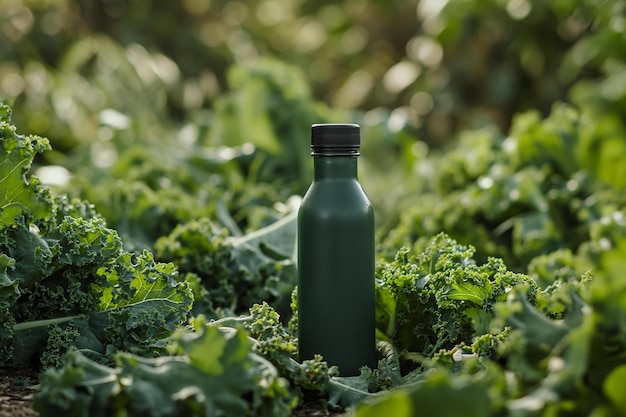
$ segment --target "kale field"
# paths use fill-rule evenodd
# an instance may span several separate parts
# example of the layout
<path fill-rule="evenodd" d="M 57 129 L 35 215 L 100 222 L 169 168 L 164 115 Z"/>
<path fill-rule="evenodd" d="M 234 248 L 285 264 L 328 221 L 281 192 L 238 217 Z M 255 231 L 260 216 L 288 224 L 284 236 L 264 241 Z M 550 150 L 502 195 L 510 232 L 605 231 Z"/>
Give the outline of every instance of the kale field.
<path fill-rule="evenodd" d="M 299 416 L 407 417 L 420 415 L 477 417 L 626 416 L 626 6 L 619 0 L 519 0 L 301 1 L 265 0 L 261 2 L 204 0 L 163 3 L 139 1 L 6 0 L 0 3 L 0 261 L 0 415 L 55 417 Z M 311 123 L 359 122 L 363 136 L 358 175 L 376 210 L 376 327 L 378 366 L 348 378 L 319 356 L 311 360 L 298 359 L 296 270 L 296 212 L 312 177 L 309 137 Z"/>

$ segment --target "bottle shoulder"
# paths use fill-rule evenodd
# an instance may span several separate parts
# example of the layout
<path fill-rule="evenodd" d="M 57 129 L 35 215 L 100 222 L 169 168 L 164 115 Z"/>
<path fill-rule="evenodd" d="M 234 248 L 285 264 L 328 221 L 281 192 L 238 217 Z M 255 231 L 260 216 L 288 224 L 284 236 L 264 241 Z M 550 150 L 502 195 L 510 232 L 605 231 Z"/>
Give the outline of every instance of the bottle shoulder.
<path fill-rule="evenodd" d="M 331 181 L 324 181 L 314 182 L 310 187 L 304 196 L 300 209 L 301 212 L 314 211 L 321 213 L 354 214 L 373 215 L 373 210 L 370 202 L 365 192 L 359 182 L 355 180 L 335 180 Z"/>
<path fill-rule="evenodd" d="M 369 200 L 362 186 L 357 180 L 351 179 L 339 179 L 335 180 L 329 180 L 313 182 L 305 194 L 304 199 L 327 197 L 332 197 L 337 200 L 354 199 L 361 201 L 366 200 L 369 204 Z"/>

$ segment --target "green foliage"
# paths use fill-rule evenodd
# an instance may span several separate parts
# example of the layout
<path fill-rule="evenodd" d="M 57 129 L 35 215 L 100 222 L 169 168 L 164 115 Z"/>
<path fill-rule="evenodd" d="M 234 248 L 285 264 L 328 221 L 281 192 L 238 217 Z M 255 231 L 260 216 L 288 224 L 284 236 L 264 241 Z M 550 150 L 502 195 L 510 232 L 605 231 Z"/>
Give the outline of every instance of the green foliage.
<path fill-rule="evenodd" d="M 98 114 L 97 130 L 92 132 L 93 120 L 85 115 L 86 119 L 76 116 L 77 123 L 84 123 L 76 130 L 87 136 L 74 152 L 56 153 L 55 162 L 72 170 L 72 180 L 58 187 L 58 191 L 90 201 L 122 239 L 126 250 L 152 249 L 157 240 L 172 233 L 176 226 L 203 217 L 211 218 L 235 236 L 267 226 L 291 211 L 289 199 L 296 192 L 301 192 L 309 179 L 310 169 L 307 149 L 300 149 L 301 158 L 293 159 L 292 154 L 309 135 L 301 129 L 315 121 L 327 120 L 326 111 L 321 104 L 313 102 L 301 75 L 285 64 L 273 61 L 235 68 L 237 88 L 232 94 L 220 96 L 214 114 L 190 121 L 180 129 L 175 128 L 160 106 L 151 105 L 152 111 L 145 111 L 140 93 L 133 94 L 128 101 L 137 100 L 134 105 L 122 109 L 117 97 L 106 97 L 113 102 Z M 80 63 L 75 69 L 98 85 L 113 76 L 113 85 L 104 91 L 121 90 L 126 91 L 158 89 L 160 84 L 144 86 L 136 75 L 118 79 L 100 65 L 92 66 L 91 56 L 97 64 L 109 53 L 113 61 L 125 59 L 125 51 L 100 39 L 92 39 L 90 47 L 80 44 L 75 46 Z M 275 103 L 272 112 L 261 111 L 253 117 L 244 115 L 241 106 L 249 101 Z M 278 116 L 284 108 L 292 109 L 293 113 L 282 119 Z M 158 59 L 146 53 L 145 66 Z M 279 144 L 279 151 L 266 145 L 267 141 Z M 79 102 L 85 97 L 67 97 L 68 101 Z M 265 126 L 265 139 L 261 138 L 259 124 Z M 144 100 L 151 103 L 156 99 L 148 97 Z M 102 44 L 102 50 L 90 48 Z"/>
<path fill-rule="evenodd" d="M 237 304 L 235 289 L 231 283 L 232 263 L 232 246 L 226 241 L 227 231 L 219 228 L 206 217 L 177 226 L 169 236 L 161 238 L 155 243 L 155 254 L 161 259 L 176 263 L 182 273 L 193 273 L 198 277 L 201 285 L 208 290 L 207 296 L 211 298 L 211 305 L 232 310 Z"/>
<path fill-rule="evenodd" d="M 187 284 L 179 281 L 173 265 L 156 263 L 148 251 L 134 259 L 129 253 L 119 253 L 100 264 L 87 263 L 79 267 L 67 266 L 63 269 L 66 273 L 40 277 L 44 282 L 35 282 L 32 289 L 25 286 L 12 306 L 13 326 L 12 343 L 15 348 L 12 357 L 5 357 L 6 363 L 18 366 L 25 366 L 36 363 L 43 351 L 44 364 L 60 363 L 62 354 L 70 348 L 85 349 L 101 361 L 104 355 L 119 349 L 149 356 L 162 354 L 165 338 L 185 321 L 193 299 Z"/>
<path fill-rule="evenodd" d="M 266 227 L 242 236 L 229 236 L 226 229 L 220 228 L 206 217 L 177 226 L 169 236 L 160 238 L 155 245 L 156 256 L 163 260 L 175 263 L 181 272 L 194 274 L 207 292 L 208 303 L 213 311 L 201 312 L 218 317 L 245 312 L 252 305 L 263 301 L 285 304 L 295 283 L 295 266 L 293 255 L 295 250 L 296 232 L 295 211 L 288 216 Z M 203 302 L 197 297 L 195 302 Z"/>
<path fill-rule="evenodd" d="M 328 367 L 320 356 L 300 363 L 295 360 L 297 353 L 297 339 L 281 324 L 278 314 L 266 303 L 252 306 L 249 316 L 229 317 L 207 323 L 203 315 L 193 319 L 190 328 L 177 330 L 169 340 L 168 349 L 172 356 L 155 359 L 148 359 L 121 352 L 115 356 L 115 368 L 105 368 L 78 352 L 69 353 L 62 368 L 45 370 L 41 378 L 43 388 L 35 397 L 35 408 L 44 416 L 59 412 L 80 416 L 86 413 L 97 416 L 105 410 L 150 415 L 174 416 L 184 412 L 188 415 L 206 415 L 209 411 L 215 415 L 290 415 L 290 411 L 311 392 L 328 396 L 330 405 L 340 408 L 349 406 L 373 395 L 369 391 L 376 388 L 377 377 L 365 367 L 360 377 L 340 378 L 336 376 L 336 369 Z"/>
<path fill-rule="evenodd" d="M 492 318 L 489 322 L 490 333 L 473 339 L 471 345 L 460 344 L 447 351 L 441 351 L 430 360 L 422 361 L 423 369 L 410 377 L 416 381 L 390 391 L 357 407 L 356 416 L 382 415 L 390 410 L 395 410 L 402 415 L 411 415 L 418 409 L 445 402 L 432 411 L 432 415 L 466 415 L 479 406 L 478 415 L 546 416 L 557 415 L 620 415 L 623 404 L 617 394 L 617 384 L 623 377 L 623 367 L 626 362 L 622 325 L 624 245 L 622 240 L 615 248 L 608 251 L 601 257 L 601 265 L 596 276 L 568 276 L 566 280 L 556 280 L 544 289 L 536 289 L 532 301 L 528 297 L 528 283 L 513 287 L 504 298 L 493 305 Z M 464 403 L 465 396 L 461 387 L 473 386 L 472 397 L 478 401 L 470 405 Z"/>
<path fill-rule="evenodd" d="M 250 162 L 263 157 L 251 146 L 227 147 L 181 146 L 176 143 L 165 142 L 157 147 L 148 143 L 127 150 L 111 167 L 111 174 L 94 183 L 93 173 L 85 172 L 63 190 L 91 201 L 106 219 L 108 224 L 119 232 L 128 250 L 152 249 L 157 240 L 172 233 L 177 226 L 204 217 L 213 218 L 220 226 L 228 228 L 229 232 L 236 235 L 268 225 L 283 216 L 285 210 L 280 211 L 273 207 L 276 202 L 287 200 L 291 193 L 288 188 L 282 191 L 268 183 L 257 183 L 254 172 L 248 173 Z"/>
<path fill-rule="evenodd" d="M 51 207 L 50 197 L 47 190 L 41 186 L 37 178 L 27 177 L 33 158 L 38 154 L 50 149 L 50 145 L 46 139 L 32 135 L 26 136 L 17 134 L 16 129 L 11 123 L 11 108 L 4 103 L 0 103 L 0 139 L 3 144 L 0 162 L 0 176 L 2 184 L 2 199 L 0 203 L 0 229 L 11 225 L 21 216 L 39 218 L 50 217 Z"/>
<path fill-rule="evenodd" d="M 305 73 L 315 95 L 337 107 L 367 111 L 382 106 L 394 110 L 391 133 L 416 132 L 431 145 L 451 144 L 457 132 L 494 123 L 506 131 L 514 114 L 534 107 L 546 114 L 555 101 L 570 99 L 581 106 L 590 106 L 619 119 L 623 114 L 624 92 L 621 77 L 624 68 L 623 5 L 620 0 L 543 1 L 451 0 L 442 3 L 429 0 L 354 2 L 305 1 L 295 4 L 286 0 L 232 3 L 226 0 L 174 3 L 165 6 L 139 3 L 115 4 L 106 1 L 48 2 L 25 0 L 1 5 L 4 48 L 0 53 L 0 72 L 7 81 L 0 88 L 0 94 L 16 102 L 20 125 L 51 138 L 55 149 L 69 150 L 100 136 L 99 114 L 110 108 L 138 121 L 122 135 L 129 139 L 143 135 L 144 126 L 154 127 L 154 121 L 204 121 L 211 116 L 207 112 L 223 92 L 233 88 L 232 66 L 270 56 L 292 64 Z M 93 148 L 110 150 L 110 146 L 102 142 Z M 17 23 L 11 16 L 29 16 Z"/>
<path fill-rule="evenodd" d="M 355 415 L 491 415 L 495 416 L 620 415 L 626 412 L 622 392 L 626 361 L 624 281 L 626 250 L 624 35 L 624 6 L 621 1 L 466 0 L 389 2 L 187 1 L 159 5 L 148 2 L 39 2 L 20 0 L 0 3 L 0 93 L 14 102 L 16 124 L 52 140 L 17 134 L 6 105 L 0 107 L 0 359 L 18 367 L 38 361 L 47 369 L 35 405 L 43 415 L 98 415 L 104 413 L 151 415 L 285 415 L 312 393 L 337 408 L 357 406 Z M 338 378 L 321 357 L 298 363 L 295 317 L 286 329 L 288 296 L 293 287 L 294 209 L 310 178 L 307 138 L 311 122 L 358 120 L 363 126 L 362 179 L 378 213 L 377 325 L 380 359 L 377 370 L 363 369 L 359 377 Z M 56 164 L 71 175 L 54 197 L 29 171 L 32 164 Z M 209 324 L 200 318 L 187 322 L 189 311 L 220 319 Z M 42 169 L 42 183 L 56 181 Z M 333 103 L 332 111 L 314 98 Z"/>
<path fill-rule="evenodd" d="M 460 376 L 452 376 L 444 371 L 435 370 L 425 376 L 423 380 L 392 391 L 389 394 L 358 406 L 354 415 L 360 417 L 374 417 L 388 415 L 403 417 L 410 417 L 422 412 L 434 416 L 487 416 L 492 408 L 492 400 L 488 392 L 498 390 L 498 381 L 486 372 Z"/>
<path fill-rule="evenodd" d="M 435 372 L 444 374 L 446 390 L 477 373 L 485 380 L 500 381 L 488 391 L 489 400 L 480 415 L 568 415 L 589 414 L 618 415 L 621 404 L 613 391 L 624 361 L 621 318 L 624 307 L 621 295 L 625 200 L 619 173 L 624 157 L 620 146 L 611 145 L 610 137 L 620 137 L 623 126 L 610 117 L 594 117 L 595 112 L 586 107 L 578 109 L 560 103 L 545 120 L 533 111 L 516 116 L 508 138 L 486 130 L 464 133 L 457 147 L 414 162 L 428 179 L 419 190 L 419 200 L 400 217 L 400 224 L 385 237 L 384 245 L 410 243 L 417 254 L 426 246 L 424 254 L 409 259 L 408 249 L 399 252 L 397 258 L 379 263 L 379 280 L 392 283 L 385 292 L 378 288 L 378 335 L 387 335 L 398 350 L 405 373 L 407 359 L 422 365 L 404 379 L 418 383 L 407 392 L 406 386 L 370 401 L 372 410 L 398 409 L 398 413 L 413 413 L 412 395 L 437 399 L 438 391 L 424 388 L 423 381 Z M 472 271 L 478 261 L 487 260 L 482 268 L 495 265 L 493 255 L 502 256 L 506 264 L 528 272 L 528 276 L 507 272 L 519 280 L 510 284 L 493 303 L 479 308 L 480 315 L 460 314 L 437 333 L 451 306 L 459 307 L 479 301 L 488 284 L 447 286 L 427 299 L 422 299 L 436 275 L 436 259 L 427 241 L 441 229 L 463 244 L 472 243 L 478 250 L 465 255 Z M 450 262 L 444 265 L 441 283 L 448 284 L 463 268 Z M 443 350 L 422 351 L 424 334 L 437 343 L 450 342 Z M 409 322 L 417 317 L 417 331 L 412 323 L 404 332 L 394 317 Z M 406 294 L 395 295 L 393 288 L 407 288 Z M 370 406 L 363 406 L 359 411 L 368 416 Z M 465 412 L 461 410 L 448 410 L 446 415 Z M 612 151 L 599 150 L 608 145 Z"/>
<path fill-rule="evenodd" d="M 310 125 L 316 123 L 327 123 L 331 121 L 331 112 L 320 104 L 312 102 L 312 97 L 303 75 L 294 67 L 287 66 L 282 63 L 268 60 L 260 63 L 232 67 L 228 74 L 229 84 L 233 91 L 217 99 L 215 105 L 215 122 L 211 129 L 214 136 L 226 145 L 238 145 L 250 142 L 273 157 L 263 161 L 258 180 L 263 181 L 269 179 L 288 179 L 289 185 L 302 194 L 309 185 L 312 172 L 309 153 Z M 338 122 L 341 118 L 336 115 L 332 118 Z M 251 136 L 248 132 L 255 132 Z"/>
<path fill-rule="evenodd" d="M 423 161 L 416 161 L 428 175 L 431 187 L 420 191 L 419 199 L 400 216 L 399 224 L 384 238 L 384 247 L 419 244 L 419 239 L 435 235 L 443 230 L 461 243 L 474 245 L 477 249 L 477 259 L 484 260 L 490 256 L 500 257 L 514 270 L 525 270 L 533 258 L 555 251 L 568 250 L 581 257 L 577 262 L 578 274 L 597 264 L 599 252 L 613 244 L 624 235 L 623 208 L 625 201 L 616 171 L 607 176 L 602 170 L 615 165 L 614 160 L 624 160 L 626 154 L 615 153 L 598 164 L 593 148 L 606 146 L 605 138 L 620 134 L 622 128 L 616 125 L 606 125 L 604 121 L 592 119 L 591 115 L 563 104 L 557 104 L 548 118 L 542 120 L 537 112 L 532 111 L 518 115 L 514 120 L 510 135 L 506 138 L 489 131 L 469 132 L 462 136 L 457 147 Z"/>
<path fill-rule="evenodd" d="M 297 345 L 295 336 L 285 329 L 280 321 L 280 317 L 278 313 L 265 302 L 261 304 L 256 304 L 250 308 L 250 317 L 241 324 L 249 331 L 251 337 L 256 339 L 255 350 L 279 367 L 282 376 L 297 374 L 295 363 L 292 359 L 297 356 Z"/>
<path fill-rule="evenodd" d="M 256 415 L 289 416 L 298 400 L 289 393 L 287 382 L 279 376 L 273 366 L 252 351 L 252 345 L 244 331 L 231 329 L 223 330 L 215 326 L 207 325 L 205 320 L 198 318 L 193 322 L 194 332 L 178 332 L 172 339 L 174 355 L 155 359 L 149 359 L 120 352 L 116 357 L 116 367 L 110 368 L 101 366 L 77 352 L 68 355 L 66 366 L 60 370 L 48 369 L 41 377 L 43 388 L 34 398 L 34 407 L 42 417 L 63 414 L 69 416 L 107 416 L 112 414 L 175 416 L 217 416 Z"/>
<path fill-rule="evenodd" d="M 5 135 L 1 137 L 3 166 L 15 165 L 0 181 L 3 190 L 7 190 L 7 201 L 15 202 L 6 206 L 0 246 L 2 265 L 0 304 L 3 325 L 1 331 L 2 365 L 28 366 L 41 361 L 45 365 L 60 365 L 63 352 L 71 348 L 85 349 L 100 357 L 113 350 L 118 349 L 152 355 L 163 349 L 160 340 L 185 321 L 192 302 L 192 294 L 186 283 L 179 281 L 174 265 L 155 262 L 151 253 L 145 252 L 136 256 L 123 250 L 121 240 L 115 231 L 106 227 L 104 219 L 96 213 L 91 205 L 64 197 L 52 198 L 47 188 L 41 187 L 35 178 L 28 179 L 28 170 L 37 151 L 48 149 L 46 140 L 18 135 L 8 119 L 9 111 L 2 106 L 5 117 L 2 122 Z M 19 160 L 14 159 L 21 152 Z"/>
<path fill-rule="evenodd" d="M 471 343 L 473 337 L 483 335 L 489 331 L 489 324 L 493 317 L 493 308 L 496 303 L 505 299 L 512 287 L 525 283 L 531 286 L 527 294 L 532 297 L 537 288 L 530 277 L 508 271 L 502 260 L 490 258 L 487 264 L 478 265 L 473 258 L 474 249 L 461 245 L 444 235 L 437 235 L 419 256 L 410 255 L 408 248 L 401 249 L 392 262 L 383 262 L 377 266 L 377 308 L 387 313 L 378 315 L 377 326 L 380 333 L 386 335 L 400 352 L 409 358 L 418 354 L 429 358 L 442 349 L 449 349 L 461 343 Z"/>
<path fill-rule="evenodd" d="M 226 317 L 211 323 L 210 325 L 226 329 L 236 329 L 241 328 L 245 329 L 254 341 L 253 346 L 254 351 L 261 355 L 275 366 L 280 376 L 289 381 L 291 387 L 301 400 L 304 392 L 311 391 L 321 392 L 327 388 L 331 378 L 337 374 L 336 368 L 329 368 L 321 356 L 317 355 L 314 359 L 297 362 L 297 337 L 286 328 L 280 320 L 280 316 L 268 303 L 256 304 L 250 308 L 249 315 L 236 317 Z"/>

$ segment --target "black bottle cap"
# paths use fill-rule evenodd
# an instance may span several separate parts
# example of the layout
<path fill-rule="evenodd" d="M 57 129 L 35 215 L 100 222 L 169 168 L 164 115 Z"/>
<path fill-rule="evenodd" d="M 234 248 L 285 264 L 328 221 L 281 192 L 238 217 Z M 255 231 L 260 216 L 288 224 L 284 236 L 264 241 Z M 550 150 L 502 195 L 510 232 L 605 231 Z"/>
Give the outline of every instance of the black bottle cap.
<path fill-rule="evenodd" d="M 358 156 L 360 147 L 360 127 L 356 124 L 314 124 L 311 128 L 311 145 L 312 155 L 341 155 Z"/>

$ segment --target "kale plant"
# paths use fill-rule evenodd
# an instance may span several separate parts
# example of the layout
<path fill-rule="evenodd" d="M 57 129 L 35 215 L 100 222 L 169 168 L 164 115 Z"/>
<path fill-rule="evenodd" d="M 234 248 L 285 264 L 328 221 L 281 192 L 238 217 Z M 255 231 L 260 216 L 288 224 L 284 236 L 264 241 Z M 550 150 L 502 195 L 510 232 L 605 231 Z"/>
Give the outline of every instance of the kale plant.
<path fill-rule="evenodd" d="M 41 362 L 45 366 L 62 364 L 62 355 L 69 349 L 80 349 L 99 359 L 111 352 L 120 349 L 152 356 L 162 351 L 164 338 L 185 321 L 193 300 L 188 284 L 181 281 L 173 264 L 157 263 L 151 253 L 132 254 L 124 251 L 120 238 L 87 203 L 62 197 L 53 198 L 47 188 L 41 186 L 37 179 L 29 174 L 29 169 L 36 154 L 49 149 L 46 140 L 38 137 L 19 135 L 10 123 L 10 108 L 0 105 L 0 184 L 3 191 L 0 211 L 0 311 L 2 326 L 0 330 L 0 360 L 3 365 L 26 366 Z"/>
<path fill-rule="evenodd" d="M 431 357 L 442 349 L 450 349 L 461 343 L 471 344 L 473 338 L 488 333 L 490 322 L 494 316 L 493 308 L 496 303 L 505 299 L 511 288 L 522 283 L 529 285 L 528 295 L 532 298 L 536 285 L 530 277 L 509 271 L 500 259 L 490 258 L 487 263 L 480 265 L 473 259 L 474 251 L 473 247 L 461 245 L 443 233 L 434 238 L 421 254 L 413 256 L 407 248 L 400 249 L 392 262 L 381 262 L 377 268 L 377 325 L 379 336 L 387 337 L 405 358 L 404 366 L 410 369 L 409 362 Z"/>

